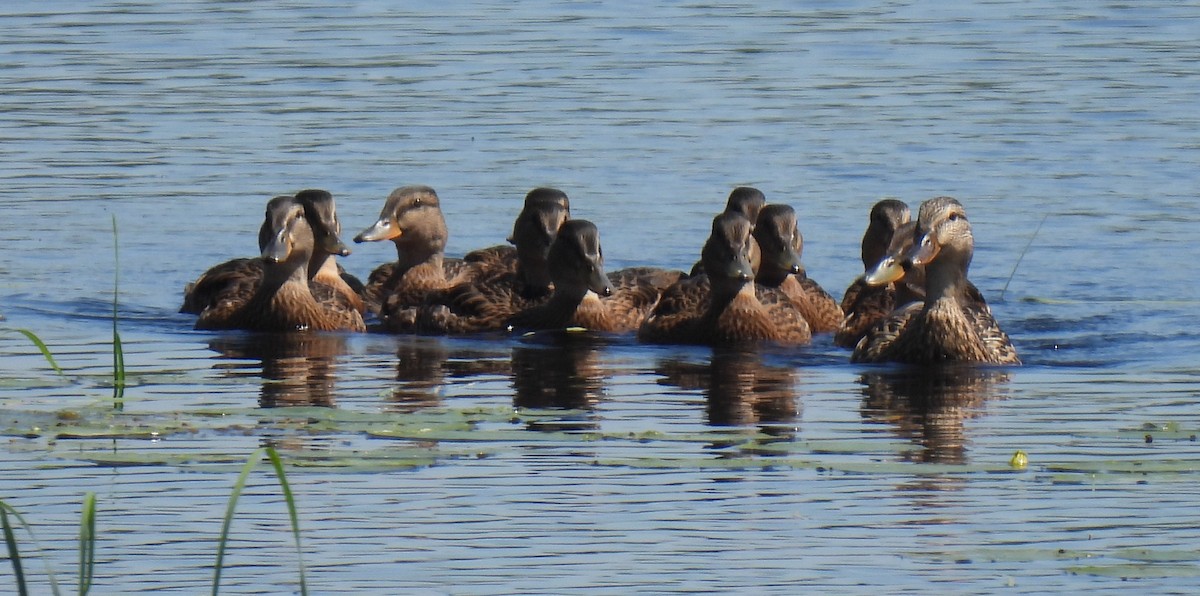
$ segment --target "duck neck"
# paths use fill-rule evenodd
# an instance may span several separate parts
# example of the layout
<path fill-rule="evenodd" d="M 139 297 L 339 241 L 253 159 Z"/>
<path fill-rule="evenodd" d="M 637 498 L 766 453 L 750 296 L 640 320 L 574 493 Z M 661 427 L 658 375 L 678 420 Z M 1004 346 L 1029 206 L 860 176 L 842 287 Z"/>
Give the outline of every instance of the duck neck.
<path fill-rule="evenodd" d="M 317 250 L 313 255 L 308 264 L 307 273 L 309 279 L 313 279 L 322 274 L 328 275 L 330 268 L 336 273 L 336 263 L 331 254 L 323 250 Z"/>
<path fill-rule="evenodd" d="M 742 280 L 723 280 L 717 281 L 710 279 L 711 288 L 709 304 L 706 313 L 706 317 L 714 319 L 720 316 L 736 298 L 748 291 L 753 297 L 754 286 L 753 282 Z"/>
<path fill-rule="evenodd" d="M 265 263 L 263 279 L 258 293 L 273 293 L 286 285 L 297 285 L 305 289 L 308 289 L 308 280 L 307 257 L 301 259 L 293 255 L 284 261 L 276 263 L 269 262 Z"/>
<path fill-rule="evenodd" d="M 445 275 L 443 268 L 444 253 L 440 246 L 432 245 L 423 249 L 411 243 L 401 244 L 397 242 L 397 250 L 398 258 L 396 274 L 403 275 L 414 269 L 420 270 L 426 275 L 445 280 Z"/>
<path fill-rule="evenodd" d="M 770 287 L 778 287 L 784 283 L 791 274 L 791 271 L 781 268 L 772 266 L 764 262 L 760 267 L 756 275 L 755 282 Z"/>
<path fill-rule="evenodd" d="M 517 276 L 525 284 L 525 294 L 531 297 L 541 295 L 548 291 L 551 286 L 552 282 L 547 261 L 544 255 L 523 255 L 519 253 L 517 267 Z"/>
<path fill-rule="evenodd" d="M 966 264 L 952 260 L 939 261 L 931 262 L 925 269 L 925 278 L 926 303 L 931 304 L 944 300 L 957 301 L 965 295 L 966 285 Z"/>

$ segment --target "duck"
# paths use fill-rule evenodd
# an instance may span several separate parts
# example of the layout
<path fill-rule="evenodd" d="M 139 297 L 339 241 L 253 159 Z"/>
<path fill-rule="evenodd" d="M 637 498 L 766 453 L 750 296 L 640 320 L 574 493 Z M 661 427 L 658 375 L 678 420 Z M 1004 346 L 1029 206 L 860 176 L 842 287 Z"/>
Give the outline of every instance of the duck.
<path fill-rule="evenodd" d="M 267 205 L 264 227 L 267 231 L 265 244 L 261 252 L 262 264 L 261 280 L 249 296 L 230 296 L 206 308 L 200 314 L 194 328 L 204 330 L 235 329 L 270 332 L 313 331 L 365 331 L 365 325 L 360 312 L 338 301 L 319 302 L 310 289 L 308 271 L 317 243 L 313 228 L 305 214 L 305 206 L 293 196 L 274 197 Z"/>
<path fill-rule="evenodd" d="M 340 238 L 340 222 L 337 217 L 333 195 L 327 191 L 318 189 L 305 189 L 292 196 L 280 195 L 270 201 L 285 202 L 289 199 L 295 199 L 303 206 L 317 245 L 307 269 L 312 291 L 320 301 L 338 302 L 364 313 L 365 309 L 361 294 L 361 282 L 343 271 L 332 256 L 349 256 L 351 251 Z M 263 278 L 265 260 L 261 257 L 234 259 L 210 268 L 196 280 L 185 287 L 184 300 L 179 312 L 197 314 L 225 300 L 245 301 L 252 295 Z M 258 240 L 260 253 L 272 239 L 271 221 L 268 216 L 260 227 Z"/>
<path fill-rule="evenodd" d="M 738 213 L 742 215 L 751 222 L 752 230 L 758 219 L 759 213 L 766 203 L 765 194 L 757 188 L 748 186 L 740 186 L 734 188 L 728 196 L 724 211 Z M 752 236 L 749 257 L 752 269 L 757 272 L 760 263 L 759 247 L 756 240 Z M 695 262 L 688 276 L 696 276 L 703 272 L 703 260 Z"/>
<path fill-rule="evenodd" d="M 635 331 L 658 300 L 660 290 L 650 283 L 633 283 L 616 290 L 606 274 L 598 229 L 591 221 L 580 219 L 571 219 L 562 224 L 549 250 L 547 262 L 553 286 L 552 295 L 546 303 L 525 309 L 512 316 L 506 325 L 510 331 L 562 330 L 571 327 L 579 327 L 591 331 L 615 333 Z"/>
<path fill-rule="evenodd" d="M 701 258 L 705 273 L 681 280 L 664 291 L 657 304 L 638 330 L 638 340 L 649 343 L 723 345 L 762 341 L 788 345 L 808 344 L 811 340 L 811 331 L 807 322 L 785 294 L 777 289 L 755 284 L 749 255 L 752 238 L 750 221 L 740 213 L 726 210 L 714 218 L 711 233 L 703 248 Z"/>
<path fill-rule="evenodd" d="M 770 204 L 762 207 L 752 234 L 759 246 L 760 264 L 755 275 L 756 284 L 778 289 L 786 295 L 806 320 L 812 333 L 832 333 L 842 324 L 843 313 L 837 301 L 814 280 L 809 278 L 801 262 L 803 247 L 803 238 L 798 229 L 796 213 L 792 207 L 784 204 Z"/>
<path fill-rule="evenodd" d="M 898 299 L 896 293 L 908 291 L 914 278 L 910 278 L 907 283 L 898 288 L 899 280 L 873 284 L 867 283 L 867 276 L 879 265 L 892 268 L 911 246 L 915 225 L 911 220 L 910 207 L 900 199 L 886 198 L 875 202 L 869 213 L 869 223 L 861 241 L 861 259 L 865 273 L 855 279 L 845 290 L 840 306 L 845 315 L 834 336 L 835 345 L 852 349 L 871 327 L 892 312 L 898 306 L 922 297 L 917 293 Z M 884 264 L 884 259 L 890 255 L 893 259 Z M 919 285 L 914 290 L 923 293 Z"/>
<path fill-rule="evenodd" d="M 529 299 L 549 294 L 550 282 L 546 264 L 547 253 L 561 224 L 570 218 L 570 203 L 568 195 L 560 189 L 549 187 L 536 187 L 525 195 L 523 207 L 514 222 L 512 233 L 507 238 L 508 245 L 498 245 L 468 252 L 462 260 L 475 264 L 488 274 L 499 275 L 515 272 L 522 284 L 521 294 Z"/>
<path fill-rule="evenodd" d="M 936 197 L 922 203 L 918 215 L 917 229 L 923 232 L 905 259 L 915 266 L 924 268 L 925 298 L 900 308 L 870 330 L 856 346 L 851 358 L 852 362 L 893 362 L 922 365 L 957 362 L 1008 365 L 1020 365 L 1021 361 L 1008 335 L 1001 329 L 981 295 L 974 297 L 967 276 L 974 249 L 973 232 L 962 203 L 952 197 Z"/>
<path fill-rule="evenodd" d="M 296 193 L 295 197 L 304 207 L 307 220 L 317 224 L 311 224 L 318 248 L 314 253 L 308 268 L 311 289 L 319 301 L 338 301 L 362 314 L 366 314 L 366 306 L 363 298 L 364 286 L 358 278 L 345 271 L 333 256 L 347 257 L 352 252 L 341 239 L 341 224 L 336 212 L 336 205 L 331 193 L 321 189 L 307 189 Z M 262 240 L 260 228 L 260 245 Z"/>
<path fill-rule="evenodd" d="M 358 243 L 390 240 L 396 245 L 397 261 L 377 266 L 369 275 L 365 288 L 365 299 L 368 309 L 379 317 L 385 327 L 392 329 L 397 321 L 390 320 L 405 309 L 423 304 L 430 295 L 470 279 L 472 273 L 465 270 L 449 279 L 443 263 L 448 232 L 439 197 L 433 188 L 423 185 L 410 185 L 397 188 L 389 194 L 376 222 L 355 236 L 354 241 Z"/>

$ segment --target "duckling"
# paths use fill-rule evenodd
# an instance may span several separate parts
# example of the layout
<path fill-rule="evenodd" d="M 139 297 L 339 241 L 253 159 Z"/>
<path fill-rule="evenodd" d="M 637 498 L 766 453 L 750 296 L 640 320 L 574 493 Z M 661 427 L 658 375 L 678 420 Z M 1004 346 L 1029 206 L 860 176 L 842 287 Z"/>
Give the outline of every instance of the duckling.
<path fill-rule="evenodd" d="M 367 307 L 379 316 L 388 327 L 388 316 L 407 308 L 423 304 L 427 297 L 469 277 L 468 273 L 462 273 L 460 278 L 448 279 L 443 264 L 448 232 L 438 196 L 432 187 L 413 185 L 395 189 L 388 197 L 377 221 L 354 238 L 357 243 L 390 240 L 396 245 L 397 261 L 377 266 L 369 276 L 365 292 Z"/>
<path fill-rule="evenodd" d="M 758 242 L 761 259 L 755 278 L 757 284 L 778 289 L 787 296 L 804 317 L 813 333 L 829 333 L 837 329 L 843 318 L 842 310 L 835 300 L 815 281 L 808 277 L 801 263 L 800 256 L 803 249 L 803 238 L 798 229 L 796 214 L 791 206 L 780 204 L 773 204 L 762 207 L 752 235 Z"/>
<path fill-rule="evenodd" d="M 1000 328 L 986 304 L 971 296 L 966 277 L 974 247 L 972 227 L 960 202 L 950 197 L 938 197 L 924 202 L 919 211 L 917 228 L 926 231 L 906 258 L 916 266 L 924 266 L 926 299 L 896 310 L 884 321 L 870 330 L 857 345 L 851 357 L 852 362 L 896 362 L 925 365 L 948 362 L 964 362 L 1020 365 L 1016 351 L 1007 335 Z"/>
<path fill-rule="evenodd" d="M 751 232 L 758 221 L 759 213 L 766 203 L 765 195 L 757 188 L 745 186 L 733 188 L 728 198 L 724 212 L 733 212 L 742 214 L 751 224 Z M 757 272 L 760 262 L 760 255 L 757 240 L 752 237 L 749 258 L 753 270 Z M 696 261 L 688 275 L 695 276 L 703 272 L 703 261 Z"/>
<path fill-rule="evenodd" d="M 807 344 L 811 339 L 811 331 L 806 321 L 787 296 L 778 290 L 754 284 L 749 255 L 751 239 L 751 223 L 740 213 L 724 212 L 713 219 L 712 232 L 702 251 L 701 258 L 706 274 L 681 280 L 666 290 L 653 310 L 640 327 L 638 333 L 639 340 L 651 343 L 681 343 L 719 345 L 744 342 L 769 341 L 784 344 Z"/>
<path fill-rule="evenodd" d="M 236 296 L 223 299 L 201 311 L 195 329 L 239 329 L 276 332 L 311 330 L 336 331 L 365 331 L 365 325 L 359 312 L 336 301 L 322 303 L 315 299 L 308 283 L 308 268 L 316 244 L 313 229 L 305 216 L 305 207 L 295 197 L 281 196 L 268 202 L 265 224 L 270 233 L 262 252 L 262 278 L 248 299 Z"/>
<path fill-rule="evenodd" d="M 863 236 L 861 247 L 861 257 L 865 273 L 854 280 L 846 289 L 841 304 L 845 316 L 834 336 L 835 345 L 847 348 L 853 348 L 870 327 L 887 316 L 897 305 L 897 283 L 890 282 L 874 285 L 868 284 L 865 279 L 866 275 L 889 254 L 899 254 L 888 250 L 896 239 L 905 245 L 896 247 L 901 253 L 910 247 L 914 225 L 910 225 L 911 215 L 908 205 L 897 199 L 884 199 L 877 202 L 870 211 L 868 227 Z"/>
<path fill-rule="evenodd" d="M 314 251 L 308 270 L 311 288 L 320 302 L 329 300 L 341 302 L 365 313 L 360 293 L 353 286 L 360 283 L 351 276 L 341 272 L 332 255 L 348 256 L 350 252 L 340 238 L 340 223 L 337 217 L 332 195 L 325 190 L 309 189 L 298 192 L 295 197 L 277 196 L 271 201 L 284 201 L 294 197 L 303 207 L 316 239 L 318 250 Z M 179 312 L 196 314 L 225 300 L 245 301 L 252 295 L 262 280 L 265 260 L 260 257 L 234 259 L 211 268 L 185 288 L 184 302 Z M 259 250 L 263 251 L 273 236 L 270 219 L 266 217 L 259 231 Z"/>
<path fill-rule="evenodd" d="M 658 300 L 659 290 L 648 283 L 634 284 L 616 292 L 605 273 L 598 229 L 589 220 L 567 220 L 562 224 L 549 251 L 548 264 L 554 288 L 551 298 L 544 304 L 522 310 L 509 319 L 508 327 L 513 330 L 541 330 L 580 327 L 599 332 L 623 332 L 635 330 Z"/>

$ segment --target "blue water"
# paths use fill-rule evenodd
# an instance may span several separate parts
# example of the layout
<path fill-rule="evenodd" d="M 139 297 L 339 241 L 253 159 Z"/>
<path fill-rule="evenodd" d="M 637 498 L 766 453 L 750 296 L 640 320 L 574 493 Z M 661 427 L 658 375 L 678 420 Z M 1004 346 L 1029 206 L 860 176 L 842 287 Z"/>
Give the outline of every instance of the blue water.
<path fill-rule="evenodd" d="M 207 590 L 222 515 L 241 462 L 259 445 L 274 444 L 287 461 L 341 461 L 292 468 L 310 590 L 375 593 L 756 592 L 1190 591 L 1200 573 L 1194 473 L 1200 465 L 1195 281 L 1200 67 L 1200 3 L 989 2 L 964 5 L 833 1 L 814 3 L 472 3 L 422 8 L 386 3 L 65 2 L 8 9 L 0 18 L 0 206 L 0 329 L 28 328 L 43 338 L 66 373 L 58 377 L 25 336 L 0 332 L 0 411 L 6 415 L 0 497 L 26 515 L 61 583 L 73 583 L 79 504 L 88 489 L 100 500 L 96 593 Z M 348 231 L 373 223 L 388 191 L 404 184 L 431 184 L 444 201 L 452 256 L 503 241 L 528 189 L 549 184 L 570 194 L 573 215 L 598 224 L 608 266 L 689 267 L 732 186 L 753 185 L 799 212 L 808 273 L 837 297 L 861 270 L 857 251 L 870 205 L 887 195 L 910 202 L 951 194 L 966 204 L 977 238 L 971 274 L 1026 363 L 1020 370 L 980 371 L 948 384 L 854 364 L 825 337 L 806 348 L 745 354 L 643 346 L 626 337 L 557 350 L 516 340 L 330 336 L 280 356 L 244 335 L 200 333 L 177 310 L 183 285 L 213 263 L 253 254 L 263 203 L 272 196 L 314 186 L 332 191 Z M 258 471 L 240 510 L 222 587 L 235 593 L 298 590 L 294 545 L 272 477 Z M 67 420 L 111 410 L 113 274 L 119 274 L 119 326 L 130 380 L 121 415 L 194 424 L 196 432 L 90 439 L 20 431 L 37 412 Z M 347 415 L 479 417 L 467 431 L 429 441 L 391 441 L 346 424 L 302 430 L 275 421 L 262 406 L 327 405 Z M 395 255 L 390 244 L 356 245 L 344 266 L 361 276 Z M 401 444 L 427 456 L 423 464 L 365 469 L 359 464 Z M 1024 472 L 1007 466 L 1018 448 L 1030 454 Z M 0 561 L 0 586 L 13 585 L 8 563 Z M 35 557 L 30 580 L 49 587 Z"/>

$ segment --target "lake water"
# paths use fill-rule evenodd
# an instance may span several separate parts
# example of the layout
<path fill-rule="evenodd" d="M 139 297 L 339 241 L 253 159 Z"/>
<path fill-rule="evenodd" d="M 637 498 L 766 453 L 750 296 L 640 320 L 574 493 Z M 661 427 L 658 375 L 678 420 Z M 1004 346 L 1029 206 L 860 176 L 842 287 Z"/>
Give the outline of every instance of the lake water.
<path fill-rule="evenodd" d="M 43 560 L 73 590 L 80 503 L 88 490 L 98 495 L 96 593 L 208 591 L 222 516 L 242 463 L 263 444 L 280 450 L 298 503 L 308 587 L 315 593 L 771 593 L 1192 592 L 1200 572 L 1200 454 L 1197 199 L 1200 141 L 1197 2 L 1076 2 L 884 3 L 829 0 L 800 7 L 788 2 L 658 3 L 477 2 L 419 8 L 387 2 L 56 2 L 9 7 L 0 18 L 0 206 L 0 414 L 0 497 L 26 516 L 43 554 L 18 532 L 34 591 L 48 591 Z M 748 352 L 644 346 L 624 337 L 552 345 L 497 337 L 455 339 L 328 335 L 282 346 L 245 334 L 192 332 L 193 317 L 176 314 L 183 285 L 215 262 L 253 254 L 263 206 L 271 196 L 314 186 L 331 190 L 350 234 L 372 224 L 388 191 L 409 183 L 437 188 L 451 229 L 449 255 L 502 242 L 529 188 L 555 185 L 570 194 L 573 215 L 599 225 L 608 266 L 689 267 L 732 186 L 753 185 L 799 211 L 809 274 L 837 297 L 861 269 L 857 251 L 870 205 L 887 195 L 910 202 L 948 193 L 967 205 L 977 241 L 971 272 L 1026 365 L 939 378 L 855 364 L 825 336 L 809 347 Z M 252 474 L 234 525 L 221 586 L 229 593 L 298 591 L 296 550 L 276 480 L 264 467 Z M 114 407 L 111 342 L 114 272 L 129 385 Z M 360 276 L 395 256 L 391 244 L 356 245 L 344 265 Z M 58 376 L 17 328 L 36 331 L 65 371 Z M 0 591 L 14 585 L 9 562 L 0 562 Z M 1029 456 L 1027 469 L 1009 466 L 1017 449 Z"/>

